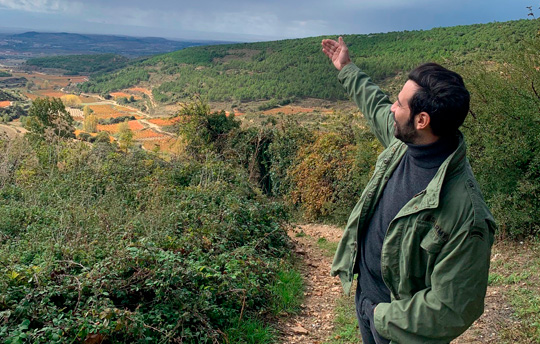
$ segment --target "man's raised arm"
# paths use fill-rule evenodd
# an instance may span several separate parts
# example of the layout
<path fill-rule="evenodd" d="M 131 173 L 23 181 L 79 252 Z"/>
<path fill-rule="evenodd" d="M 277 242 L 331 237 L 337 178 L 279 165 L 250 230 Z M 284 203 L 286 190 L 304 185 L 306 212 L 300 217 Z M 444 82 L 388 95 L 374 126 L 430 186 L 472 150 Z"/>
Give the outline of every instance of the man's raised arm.
<path fill-rule="evenodd" d="M 322 50 L 330 59 L 334 65 L 340 72 L 338 77 L 340 82 L 344 87 L 349 95 L 355 102 L 369 123 L 372 130 L 384 147 L 388 147 L 394 139 L 394 119 L 390 109 L 392 105 L 387 95 L 376 85 L 372 82 L 370 78 L 351 62 L 348 49 L 342 38 L 343 37 L 339 37 L 338 41 L 328 39 L 322 40 Z"/>

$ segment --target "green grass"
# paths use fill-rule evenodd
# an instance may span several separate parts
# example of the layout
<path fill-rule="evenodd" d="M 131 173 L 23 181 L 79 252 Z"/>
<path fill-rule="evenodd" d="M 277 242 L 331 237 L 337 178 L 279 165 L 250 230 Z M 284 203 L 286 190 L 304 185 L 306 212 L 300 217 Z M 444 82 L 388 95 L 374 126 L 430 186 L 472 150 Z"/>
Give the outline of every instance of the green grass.
<path fill-rule="evenodd" d="M 306 235 L 306 234 L 303 230 L 301 231 L 300 232 L 295 234 L 295 237 L 305 237 Z"/>
<path fill-rule="evenodd" d="M 514 272 L 507 276 L 504 276 L 498 273 L 490 273 L 488 280 L 489 285 L 506 285 L 517 284 L 523 282 L 528 283 L 529 277 L 531 277 L 532 272 L 528 271 L 521 272 Z"/>
<path fill-rule="evenodd" d="M 232 328 L 225 331 L 226 344 L 266 344 L 275 343 L 276 339 L 275 331 L 272 327 L 265 325 L 264 322 L 254 318 L 240 320 L 238 327 Z"/>
<path fill-rule="evenodd" d="M 278 272 L 278 278 L 270 289 L 272 293 L 272 305 L 271 307 L 272 311 L 275 315 L 284 314 L 292 314 L 297 313 L 304 298 L 304 284 L 303 279 L 300 273 L 293 269 L 289 269 Z"/>
<path fill-rule="evenodd" d="M 329 339 L 323 343 L 328 344 L 355 344 L 361 342 L 360 337 L 356 314 L 353 294 L 350 296 L 342 296 L 337 300 L 336 309 L 336 316 L 334 320 L 334 329 Z"/>
<path fill-rule="evenodd" d="M 323 250 L 324 255 L 331 257 L 334 256 L 335 253 L 337 249 L 338 243 L 336 242 L 330 242 L 326 239 L 321 237 L 317 241 L 317 246 L 322 250 Z"/>
<path fill-rule="evenodd" d="M 502 332 L 502 338 L 512 343 L 540 343 L 540 296 L 537 289 L 522 288 L 518 288 L 510 292 L 510 302 L 514 308 L 515 314 L 520 321 L 519 325 L 506 329 Z"/>
<path fill-rule="evenodd" d="M 496 260 L 492 266 L 492 271 L 489 276 L 489 283 L 493 286 L 503 286 L 503 293 L 511 306 L 513 310 L 513 317 L 517 322 L 508 321 L 508 326 L 501 330 L 501 339 L 503 343 L 535 343 L 540 344 L 540 290 L 538 287 L 538 272 L 540 269 L 540 245 L 536 242 L 531 242 L 525 246 L 514 244 L 515 245 L 504 246 L 501 250 L 513 252 L 514 254 Z"/>

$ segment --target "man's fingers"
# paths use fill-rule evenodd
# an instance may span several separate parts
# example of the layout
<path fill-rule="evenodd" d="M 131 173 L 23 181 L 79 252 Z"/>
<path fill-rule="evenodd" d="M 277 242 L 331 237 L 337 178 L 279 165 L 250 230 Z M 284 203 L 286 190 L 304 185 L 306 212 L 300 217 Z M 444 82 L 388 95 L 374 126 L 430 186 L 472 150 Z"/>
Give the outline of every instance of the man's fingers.
<path fill-rule="evenodd" d="M 344 42 L 343 38 L 340 36 L 338 40 L 339 43 L 338 43 L 341 48 L 343 49 L 347 49 L 347 47 L 345 43 Z"/>

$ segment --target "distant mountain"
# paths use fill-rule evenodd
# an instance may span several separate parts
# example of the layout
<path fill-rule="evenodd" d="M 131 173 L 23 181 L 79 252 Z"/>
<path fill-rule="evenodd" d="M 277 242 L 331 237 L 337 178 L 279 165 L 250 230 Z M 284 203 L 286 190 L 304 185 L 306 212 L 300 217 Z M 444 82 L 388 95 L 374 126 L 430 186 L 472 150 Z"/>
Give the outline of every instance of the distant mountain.
<path fill-rule="evenodd" d="M 19 34 L 5 34 L 0 33 L 0 56 L 15 56 L 18 54 L 25 57 L 33 57 L 57 55 L 114 53 L 130 57 L 146 56 L 169 52 L 195 46 L 214 44 L 220 44 L 223 42 L 215 41 L 177 41 L 154 37 L 137 37 L 106 35 L 63 33 L 43 33 L 31 31 Z"/>

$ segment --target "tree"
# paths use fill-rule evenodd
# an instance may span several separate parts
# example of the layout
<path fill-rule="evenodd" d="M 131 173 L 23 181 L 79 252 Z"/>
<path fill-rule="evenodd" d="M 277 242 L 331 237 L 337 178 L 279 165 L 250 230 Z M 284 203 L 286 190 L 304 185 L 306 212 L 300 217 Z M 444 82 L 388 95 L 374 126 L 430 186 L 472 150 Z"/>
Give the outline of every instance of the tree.
<path fill-rule="evenodd" d="M 110 138 L 107 132 L 105 131 L 100 131 L 94 139 L 94 142 L 97 143 L 110 143 Z"/>
<path fill-rule="evenodd" d="M 75 138 L 74 132 L 73 119 L 65 107 L 62 101 L 58 98 L 48 98 L 38 98 L 34 100 L 29 110 L 29 116 L 25 123 L 25 126 L 31 133 L 41 137 L 48 138 L 53 136 L 65 138 Z"/>
<path fill-rule="evenodd" d="M 84 118 L 85 118 L 94 112 L 88 105 L 85 105 L 83 109 L 83 114 Z"/>
<path fill-rule="evenodd" d="M 48 89 L 50 86 L 50 84 L 48 80 L 45 80 L 41 85 L 40 89 Z"/>
<path fill-rule="evenodd" d="M 184 119 L 183 125 L 180 127 L 179 136 L 183 139 L 189 154 L 197 155 L 207 150 L 220 150 L 228 133 L 240 127 L 240 122 L 234 118 L 234 114 L 227 116 L 225 111 L 212 112 L 209 105 L 199 97 L 195 97 L 191 103 L 183 104 L 181 109 L 177 115 Z"/>
<path fill-rule="evenodd" d="M 97 132 L 98 119 L 96 115 L 91 114 L 87 116 L 85 116 L 83 123 L 83 130 L 90 133 L 94 133 Z"/>
<path fill-rule="evenodd" d="M 119 124 L 119 134 L 118 138 L 119 144 L 121 149 L 123 149 L 127 152 L 129 148 L 133 145 L 133 135 L 134 137 L 133 131 L 129 128 L 129 123 L 126 119 L 126 121 Z"/>
<path fill-rule="evenodd" d="M 81 103 L 81 101 L 79 97 L 75 95 L 69 94 L 61 97 L 62 102 L 68 107 L 76 107 L 80 105 Z"/>

